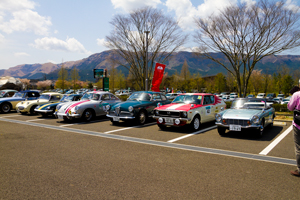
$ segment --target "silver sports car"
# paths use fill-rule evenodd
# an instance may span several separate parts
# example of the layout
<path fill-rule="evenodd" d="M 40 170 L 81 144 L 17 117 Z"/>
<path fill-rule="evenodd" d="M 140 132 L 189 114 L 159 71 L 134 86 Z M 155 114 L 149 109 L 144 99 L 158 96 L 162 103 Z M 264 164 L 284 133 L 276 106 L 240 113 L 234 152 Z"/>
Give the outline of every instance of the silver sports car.
<path fill-rule="evenodd" d="M 231 108 L 220 112 L 215 116 L 216 120 L 216 124 L 220 135 L 224 135 L 226 130 L 242 132 L 240 131 L 247 129 L 252 129 L 254 134 L 255 134 L 259 137 L 261 137 L 263 133 L 266 126 L 273 126 L 273 122 L 275 117 L 275 109 L 271 105 L 267 103 L 266 99 L 258 98 L 260 99 L 254 98 L 240 98 L 232 102 Z"/>
<path fill-rule="evenodd" d="M 81 101 L 66 103 L 62 104 L 64 105 L 59 104 L 56 108 L 54 115 L 59 119 L 67 120 L 71 120 L 76 118 L 80 118 L 85 121 L 89 121 L 94 117 L 104 115 L 106 115 L 106 105 L 112 105 L 116 103 L 121 102 L 121 100 L 113 94 L 109 92 L 101 91 L 95 91 L 87 93 L 81 98 Z"/>

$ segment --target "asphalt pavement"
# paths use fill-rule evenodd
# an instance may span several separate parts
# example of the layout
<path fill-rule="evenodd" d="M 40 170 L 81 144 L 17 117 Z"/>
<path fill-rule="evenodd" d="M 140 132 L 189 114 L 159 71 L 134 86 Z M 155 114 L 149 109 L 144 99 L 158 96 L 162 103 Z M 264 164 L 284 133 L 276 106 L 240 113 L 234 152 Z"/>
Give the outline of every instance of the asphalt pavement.
<path fill-rule="evenodd" d="M 289 130 L 291 122 L 279 123 L 275 124 L 273 128 L 266 129 L 264 136 L 260 139 L 256 138 L 249 132 L 243 134 L 230 131 L 225 137 L 220 137 L 213 123 L 202 124 L 201 130 L 195 134 L 184 128 L 170 128 L 162 132 L 152 120 L 143 126 L 137 126 L 133 124 L 121 123 L 117 126 L 113 126 L 109 120 L 104 117 L 98 118 L 90 123 L 83 123 L 79 121 L 68 123 L 52 118 L 42 118 L 38 116 L 29 116 L 12 113 L 10 114 L 0 114 L 0 183 L 0 199 L 299 199 L 300 193 L 298 187 L 300 178 L 289 175 L 290 171 L 295 169 L 293 134 Z M 266 155 L 259 154 L 278 139 L 282 139 L 270 149 Z M 287 133 L 283 138 L 282 133 Z"/>

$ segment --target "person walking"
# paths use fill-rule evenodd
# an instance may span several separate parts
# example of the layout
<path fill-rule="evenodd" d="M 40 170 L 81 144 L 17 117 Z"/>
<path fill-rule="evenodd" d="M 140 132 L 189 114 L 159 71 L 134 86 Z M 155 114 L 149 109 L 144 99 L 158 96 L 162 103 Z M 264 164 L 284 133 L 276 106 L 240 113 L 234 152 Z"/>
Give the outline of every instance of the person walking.
<path fill-rule="evenodd" d="M 293 126 L 294 134 L 295 151 L 296 157 L 297 169 L 292 171 L 291 170 L 291 174 L 295 176 L 300 177 L 300 88 L 297 86 L 293 87 L 290 92 L 292 95 L 292 96 L 287 106 L 289 110 L 294 112 Z"/>

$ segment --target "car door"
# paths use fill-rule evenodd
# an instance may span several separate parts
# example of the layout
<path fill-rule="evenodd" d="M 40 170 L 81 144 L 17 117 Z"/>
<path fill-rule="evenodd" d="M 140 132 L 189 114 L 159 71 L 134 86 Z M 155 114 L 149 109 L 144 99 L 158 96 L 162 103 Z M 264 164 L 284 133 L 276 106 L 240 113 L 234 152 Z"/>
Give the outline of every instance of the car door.
<path fill-rule="evenodd" d="M 215 99 L 213 95 L 205 95 L 203 98 L 203 104 L 205 119 L 202 120 L 205 121 L 213 121 L 214 119 L 215 106 L 214 105 Z"/>

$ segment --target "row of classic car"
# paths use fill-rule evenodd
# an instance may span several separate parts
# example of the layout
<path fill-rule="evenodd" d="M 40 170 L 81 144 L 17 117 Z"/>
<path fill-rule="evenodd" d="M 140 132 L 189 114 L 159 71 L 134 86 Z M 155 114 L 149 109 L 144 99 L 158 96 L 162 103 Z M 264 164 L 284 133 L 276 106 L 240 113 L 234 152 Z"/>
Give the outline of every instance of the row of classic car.
<path fill-rule="evenodd" d="M 275 110 L 269 105 L 265 99 L 247 98 L 239 98 L 234 101 L 230 109 L 226 109 L 226 104 L 221 98 L 213 94 L 205 93 L 187 93 L 179 94 L 172 102 L 163 94 L 158 92 L 144 91 L 134 92 L 127 100 L 123 102 L 116 96 L 110 92 L 96 91 L 86 93 L 84 96 L 76 95 L 63 95 L 59 93 L 44 93 L 40 95 L 34 91 L 24 91 L 16 93 L 13 98 L 3 98 L 0 102 L 0 108 L 3 113 L 15 109 L 22 114 L 26 113 L 31 114 L 38 113 L 44 116 L 48 114 L 52 114 L 57 118 L 63 120 L 71 120 L 80 118 L 85 121 L 89 121 L 98 116 L 102 116 L 106 115 L 114 125 L 121 121 L 131 121 L 140 124 L 144 124 L 148 118 L 152 118 L 156 120 L 158 126 L 163 130 L 170 126 L 180 127 L 187 126 L 194 131 L 200 130 L 202 123 L 216 121 L 217 128 L 220 135 L 224 135 L 226 130 L 235 131 L 241 131 L 245 129 L 253 129 L 253 132 L 259 136 L 263 134 L 264 128 L 269 125 L 272 126 L 275 115 Z"/>

